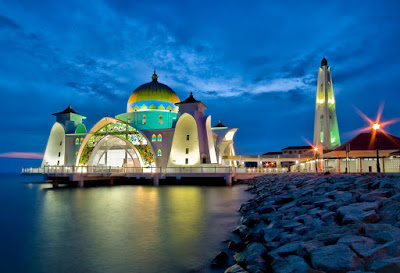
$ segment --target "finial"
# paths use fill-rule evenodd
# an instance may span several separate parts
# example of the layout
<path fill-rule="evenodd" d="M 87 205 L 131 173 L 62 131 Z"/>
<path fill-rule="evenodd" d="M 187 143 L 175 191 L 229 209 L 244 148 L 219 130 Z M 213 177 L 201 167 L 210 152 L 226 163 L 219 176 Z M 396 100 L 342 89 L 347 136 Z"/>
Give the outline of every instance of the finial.
<path fill-rule="evenodd" d="M 219 123 L 221 123 L 221 120 L 219 120 Z"/>
<path fill-rule="evenodd" d="M 68 108 L 71 109 L 71 104 L 69 104 Z"/>
<path fill-rule="evenodd" d="M 154 75 L 153 73 L 152 78 L 153 82 L 157 81 L 158 75 L 157 77 L 156 70 L 155 68 L 154 70 Z"/>
<path fill-rule="evenodd" d="M 327 66 L 328 62 L 327 62 L 326 58 L 323 58 L 321 62 L 321 67 L 326 66 Z"/>

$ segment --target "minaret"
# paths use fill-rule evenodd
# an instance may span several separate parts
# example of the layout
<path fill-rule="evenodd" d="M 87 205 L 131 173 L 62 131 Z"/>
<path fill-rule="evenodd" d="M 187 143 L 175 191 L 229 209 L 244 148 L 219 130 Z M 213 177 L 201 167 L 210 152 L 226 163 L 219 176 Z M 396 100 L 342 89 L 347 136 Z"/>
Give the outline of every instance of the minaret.
<path fill-rule="evenodd" d="M 316 101 L 313 145 L 319 147 L 323 147 L 323 150 L 332 150 L 340 146 L 340 140 L 336 112 L 335 101 L 330 68 L 327 64 L 327 61 L 324 57 L 321 62 L 321 66 L 318 71 L 318 77 Z"/>

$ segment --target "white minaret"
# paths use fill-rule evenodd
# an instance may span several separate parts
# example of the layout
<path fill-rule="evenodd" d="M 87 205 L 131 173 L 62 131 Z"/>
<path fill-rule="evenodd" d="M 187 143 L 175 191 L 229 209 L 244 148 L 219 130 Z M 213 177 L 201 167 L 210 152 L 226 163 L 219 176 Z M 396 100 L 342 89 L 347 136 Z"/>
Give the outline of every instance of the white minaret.
<path fill-rule="evenodd" d="M 318 77 L 316 101 L 313 145 L 319 147 L 323 147 L 324 150 L 332 150 L 340 146 L 340 140 L 336 112 L 335 101 L 330 68 L 327 64 L 327 60 L 324 58 L 321 62 L 321 66 L 318 71 Z"/>

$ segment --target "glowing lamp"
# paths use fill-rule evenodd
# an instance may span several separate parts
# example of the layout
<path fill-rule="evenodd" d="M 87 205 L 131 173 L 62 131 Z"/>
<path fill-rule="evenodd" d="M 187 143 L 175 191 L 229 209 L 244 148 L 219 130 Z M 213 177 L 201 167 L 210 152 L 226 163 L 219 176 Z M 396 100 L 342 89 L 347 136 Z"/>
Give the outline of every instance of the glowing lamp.
<path fill-rule="evenodd" d="M 374 123 L 372 127 L 375 131 L 376 130 L 380 129 L 380 124 L 376 123 L 375 124 Z"/>

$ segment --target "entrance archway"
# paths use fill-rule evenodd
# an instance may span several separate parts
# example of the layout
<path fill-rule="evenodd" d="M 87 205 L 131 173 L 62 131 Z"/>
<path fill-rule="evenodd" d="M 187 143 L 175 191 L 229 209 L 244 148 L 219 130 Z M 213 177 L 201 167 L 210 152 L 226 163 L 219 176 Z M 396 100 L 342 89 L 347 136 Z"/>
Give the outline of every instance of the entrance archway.
<path fill-rule="evenodd" d="M 128 141 L 117 136 L 109 135 L 101 140 L 95 147 L 92 152 L 89 158 L 88 163 L 89 166 L 96 166 L 101 167 L 105 166 L 110 167 L 142 167 L 143 165 L 139 154 L 135 147 Z"/>

